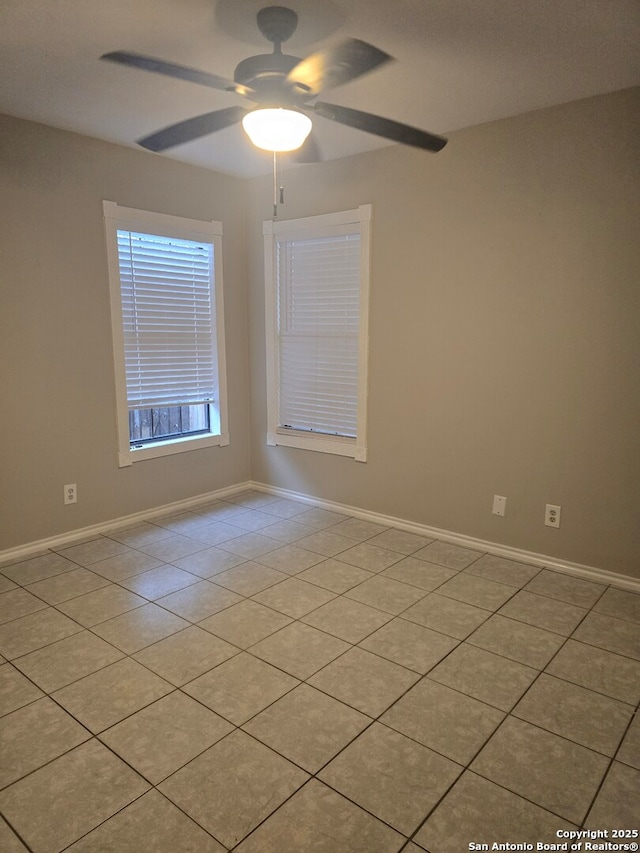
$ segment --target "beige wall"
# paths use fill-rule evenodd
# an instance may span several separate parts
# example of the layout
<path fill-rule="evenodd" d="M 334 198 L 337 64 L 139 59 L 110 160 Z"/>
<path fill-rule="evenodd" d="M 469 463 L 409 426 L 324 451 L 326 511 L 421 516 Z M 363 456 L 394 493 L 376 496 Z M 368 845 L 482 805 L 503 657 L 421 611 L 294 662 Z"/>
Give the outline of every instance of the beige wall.
<path fill-rule="evenodd" d="M 0 119 L 0 365 L 2 400 L 0 423 L 0 551 L 9 548 L 241 482 L 249 478 L 246 287 L 241 182 L 155 156 L 7 117 Z M 205 220 L 222 220 L 224 232 L 224 275 L 231 446 L 205 449 L 137 463 L 124 469 L 118 468 L 109 298 L 102 207 L 103 198 L 122 205 Z M 63 484 L 78 483 L 78 505 L 63 506 Z"/>
<path fill-rule="evenodd" d="M 394 146 L 354 158 L 295 169 L 285 175 L 286 203 L 280 210 L 281 220 L 373 203 L 373 245 L 370 337 L 369 462 L 363 464 L 339 457 L 265 445 L 264 311 L 260 223 L 271 216 L 270 179 L 249 181 L 247 224 L 251 313 L 252 471 L 254 480 L 579 563 L 640 576 L 639 501 L 640 466 L 639 191 L 639 90 L 582 101 L 454 133 L 447 148 L 437 156 Z M 562 527 L 557 531 L 543 525 L 545 503 L 562 505 Z M 508 496 L 505 518 L 490 514 L 493 494 Z"/>
<path fill-rule="evenodd" d="M 640 577 L 638 530 L 640 451 L 638 185 L 639 92 L 635 90 L 578 102 L 453 134 L 449 146 L 437 156 L 395 147 L 344 160 L 303 167 L 287 173 L 282 219 L 374 204 L 368 463 L 266 445 L 262 220 L 271 217 L 271 179 L 244 182 L 140 152 L 10 118 L 0 119 L 0 382 L 2 389 L 0 428 L 0 550 L 242 482 L 247 478 L 507 545 Z M 133 207 L 223 222 L 231 445 L 117 467 L 110 322 L 101 202 L 105 198 Z M 546 502 L 564 507 L 560 531 L 542 525 Z M 78 483 L 79 504 L 63 507 L 62 485 Z M 490 514 L 493 493 L 508 496 L 506 518 Z"/>

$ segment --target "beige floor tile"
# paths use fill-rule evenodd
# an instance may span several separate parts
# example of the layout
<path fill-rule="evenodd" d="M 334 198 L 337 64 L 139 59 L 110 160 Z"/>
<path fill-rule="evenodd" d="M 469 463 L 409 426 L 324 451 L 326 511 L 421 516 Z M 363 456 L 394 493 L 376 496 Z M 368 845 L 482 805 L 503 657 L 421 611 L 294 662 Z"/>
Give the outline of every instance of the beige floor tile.
<path fill-rule="evenodd" d="M 427 677 L 414 687 L 383 715 L 381 722 L 462 765 L 466 765 L 480 749 L 504 718 L 504 713 L 473 698 L 432 681 Z"/>
<path fill-rule="evenodd" d="M 309 582 L 336 593 L 343 593 L 373 576 L 370 572 L 347 564 L 334 559 L 326 559 L 298 575 L 299 579 Z"/>
<path fill-rule="evenodd" d="M 256 532 L 261 531 L 265 528 L 274 523 L 274 517 L 258 509 L 253 509 L 235 517 L 233 524 L 245 532 Z"/>
<path fill-rule="evenodd" d="M 543 669 L 565 641 L 563 636 L 510 619 L 495 614 L 477 629 L 468 639 L 468 643 L 504 656 L 513 660 L 538 669 Z"/>
<path fill-rule="evenodd" d="M 434 666 L 457 646 L 458 641 L 439 633 L 402 619 L 396 618 L 379 629 L 360 643 L 360 647 L 414 671 L 424 674 Z"/>
<path fill-rule="evenodd" d="M 5 787 L 89 739 L 91 734 L 49 698 L 45 697 L 5 716 L 0 719 L 0 748 L 2 755 L 2 761 L 0 765 L 0 788 Z"/>
<path fill-rule="evenodd" d="M 194 509 L 194 512 L 210 521 L 227 521 L 231 522 L 239 516 L 248 511 L 249 509 L 235 503 L 227 501 L 218 501 L 215 505 L 205 506 Z"/>
<path fill-rule="evenodd" d="M 489 611 L 433 593 L 431 593 L 402 613 L 403 618 L 461 640 L 469 636 L 474 630 L 492 615 Z"/>
<path fill-rule="evenodd" d="M 246 731 L 308 772 L 314 773 L 334 756 L 371 722 L 370 718 L 317 690 L 303 683 L 268 707 L 243 726 Z"/>
<path fill-rule="evenodd" d="M 572 638 L 578 641 L 595 646 L 622 655 L 640 660 L 640 632 L 636 623 L 616 618 L 600 613 L 590 612 L 574 632 Z"/>
<path fill-rule="evenodd" d="M 382 525 L 355 518 L 348 518 L 332 526 L 332 532 L 341 535 L 346 536 L 356 541 L 362 542 L 387 531 L 390 529 Z M 379 545 L 382 543 L 374 543 Z"/>
<path fill-rule="evenodd" d="M 119 554 L 127 553 L 129 550 L 128 546 L 106 537 L 98 537 L 98 538 L 66 548 L 60 551 L 61 555 L 78 564 L 85 567 L 90 566 L 91 564 Z"/>
<path fill-rule="evenodd" d="M 513 715 L 596 751 L 612 757 L 621 741 L 634 711 L 634 707 L 543 673 L 514 709 Z"/>
<path fill-rule="evenodd" d="M 361 649 L 355 648 L 350 650 L 309 679 L 309 683 L 354 708 L 372 717 L 377 717 L 415 683 L 419 677 L 416 673 Z"/>
<path fill-rule="evenodd" d="M 358 643 L 393 618 L 391 614 L 343 597 L 339 597 L 322 606 L 302 619 L 303 622 L 350 643 Z"/>
<path fill-rule="evenodd" d="M 120 581 L 120 585 L 139 595 L 151 600 L 156 599 L 199 582 L 200 577 L 171 565 L 163 565 L 148 571 Z"/>
<path fill-rule="evenodd" d="M 458 570 L 462 570 L 470 565 L 481 556 L 481 552 L 476 551 L 442 541 L 437 540 L 414 553 L 414 556 L 432 563 L 438 564 L 450 568 Z"/>
<path fill-rule="evenodd" d="M 51 607 L 47 608 L 25 616 L 0 626 L 0 653 L 9 660 L 19 657 L 82 630 L 81 626 Z"/>
<path fill-rule="evenodd" d="M 317 586 L 296 578 L 290 578 L 255 595 L 253 600 L 293 618 L 299 618 L 316 609 L 334 598 L 335 594 Z"/>
<path fill-rule="evenodd" d="M 400 832 L 410 836 L 463 770 L 459 765 L 385 726 L 374 723 L 325 768 L 319 775 L 320 779 Z"/>
<path fill-rule="evenodd" d="M 185 536 L 175 533 L 168 536 L 141 546 L 139 546 L 139 550 L 164 562 L 179 565 L 179 561 L 186 556 L 205 550 L 208 546 L 204 542 Z"/>
<path fill-rule="evenodd" d="M 197 552 L 172 561 L 177 566 L 202 578 L 211 578 L 227 570 L 246 562 L 245 558 L 222 550 L 216 547 L 209 547 Z"/>
<path fill-rule="evenodd" d="M 372 572 L 379 572 L 400 561 L 403 557 L 400 553 L 386 549 L 368 542 L 363 542 L 340 553 L 339 558 L 341 561 Z"/>
<path fill-rule="evenodd" d="M 106 578 L 87 569 L 80 568 L 34 583 L 28 587 L 29 591 L 51 605 L 55 605 L 105 586 L 110 582 Z"/>
<path fill-rule="evenodd" d="M 640 770 L 640 715 L 637 712 L 626 734 L 622 744 L 616 756 L 617 760 L 635 768 Z"/>
<path fill-rule="evenodd" d="M 134 655 L 135 660 L 176 686 L 180 686 L 194 679 L 238 653 L 237 648 L 197 626 L 190 626 L 184 630 L 174 634 L 148 647 Z"/>
<path fill-rule="evenodd" d="M 155 600 L 158 605 L 191 622 L 198 622 L 243 600 L 241 596 L 206 580 L 201 581 Z"/>
<path fill-rule="evenodd" d="M 370 543 L 408 556 L 414 553 L 429 544 L 434 540 L 423 536 L 397 529 L 388 529 L 372 538 Z"/>
<path fill-rule="evenodd" d="M 546 672 L 550 674 L 595 691 L 634 705 L 640 701 L 640 662 L 569 639 L 547 667 Z"/>
<path fill-rule="evenodd" d="M 160 791 L 227 847 L 235 846 L 309 778 L 306 773 L 244 733 L 236 731 L 223 739 L 160 785 Z"/>
<path fill-rule="evenodd" d="M 556 599 L 534 594 L 523 590 L 519 592 L 500 609 L 499 614 L 547 630 L 566 636 L 570 635 L 587 613 L 586 610 Z"/>
<path fill-rule="evenodd" d="M 189 626 L 188 622 L 156 605 L 149 603 L 95 626 L 93 631 L 110 643 L 128 654 L 132 654 L 156 642 Z"/>
<path fill-rule="evenodd" d="M 180 512 L 171 512 L 156 516 L 152 519 L 154 524 L 178 534 L 188 536 L 193 532 L 207 524 L 207 520 L 200 516 L 189 511 L 184 511 Z"/>
<path fill-rule="evenodd" d="M 287 851 L 311 851 L 319 853 L 397 853 L 403 846 L 405 838 L 351 802 L 318 781 L 312 780 L 280 808 L 238 847 L 237 853 L 283 853 Z"/>
<path fill-rule="evenodd" d="M 544 569 L 537 574 L 525 587 L 527 591 L 555 598 L 580 607 L 589 608 L 593 606 L 606 588 L 605 586 L 575 577 Z"/>
<path fill-rule="evenodd" d="M 163 528 L 148 522 L 143 522 L 139 524 L 129 527 L 116 530 L 109 533 L 109 538 L 113 539 L 127 545 L 132 548 L 138 548 L 142 546 L 169 536 L 170 532 Z"/>
<path fill-rule="evenodd" d="M 297 516 L 291 519 L 286 519 L 278 521 L 274 518 L 274 524 L 270 525 L 268 529 L 269 537 L 274 539 L 281 543 L 296 543 L 303 538 L 312 534 L 316 530 L 308 525 L 304 525 L 296 521 Z"/>
<path fill-rule="evenodd" d="M 457 571 L 440 566 L 409 556 L 396 563 L 382 572 L 382 576 L 389 577 L 407 584 L 415 586 L 428 591 L 433 591 L 451 578 L 456 576 Z"/>
<path fill-rule="evenodd" d="M 308 509 L 308 505 L 295 501 L 287 499 L 279 499 L 264 506 L 263 511 L 278 518 L 283 519 L 295 518 L 298 515 Z"/>
<path fill-rule="evenodd" d="M 470 767 L 473 771 L 575 824 L 580 824 L 584 818 L 609 764 L 609 759 L 604 756 L 513 717 L 508 717 Z"/>
<path fill-rule="evenodd" d="M 173 690 L 171 685 L 133 660 L 126 658 L 53 693 L 53 698 L 78 720 L 93 732 L 98 733 L 108 728 Z"/>
<path fill-rule="evenodd" d="M 397 615 L 413 605 L 423 598 L 427 593 L 422 589 L 399 582 L 387 577 L 375 576 L 346 592 L 345 596 L 388 613 Z"/>
<path fill-rule="evenodd" d="M 251 653 L 299 679 L 305 679 L 334 659 L 348 648 L 348 644 L 337 638 L 329 635 L 310 626 L 296 622 L 275 633 L 251 647 Z"/>
<path fill-rule="evenodd" d="M 122 658 L 124 653 L 88 631 L 82 631 L 15 660 L 16 667 L 46 692 L 50 693 L 84 677 Z"/>
<path fill-rule="evenodd" d="M 325 529 L 345 520 L 348 516 L 335 512 L 315 507 L 306 509 L 295 517 L 298 522 L 318 530 Z"/>
<path fill-rule="evenodd" d="M 587 828 L 608 830 L 611 838 L 612 831 L 622 829 L 638 830 L 638 791 L 640 791 L 640 772 L 615 760 L 611 766 L 601 788 L 585 822 Z M 629 839 L 625 837 L 623 843 L 628 843 Z M 637 842 L 637 837 L 633 840 Z"/>
<path fill-rule="evenodd" d="M 241 725 L 299 684 L 298 680 L 276 668 L 246 653 L 242 653 L 222 664 L 184 687 L 183 691 L 236 725 Z"/>
<path fill-rule="evenodd" d="M 225 610 L 205 619 L 199 623 L 200 627 L 233 644 L 238 647 L 245 649 L 251 646 L 289 624 L 292 620 L 283 614 L 272 610 L 252 600 L 242 600 L 238 597 L 239 603 L 233 605 Z"/>
<path fill-rule="evenodd" d="M 0 575 L 0 594 L 17 588 L 17 584 L 8 578 L 1 574 Z"/>
<path fill-rule="evenodd" d="M 597 602 L 593 609 L 597 612 L 638 623 L 640 620 L 640 594 L 625 590 L 610 587 Z"/>
<path fill-rule="evenodd" d="M 212 546 L 217 546 L 229 540 L 243 535 L 247 531 L 240 527 L 221 521 L 216 522 L 207 523 L 190 531 L 188 535 L 193 538 L 206 543 Z"/>
<path fill-rule="evenodd" d="M 233 730 L 234 726 L 180 691 L 175 691 L 134 714 L 101 734 L 100 739 L 154 786 L 187 763 Z"/>
<path fill-rule="evenodd" d="M 25 589 L 18 587 L 14 587 L 14 589 L 0 594 L 0 624 L 4 624 L 47 607 L 46 603 Z"/>
<path fill-rule="evenodd" d="M 509 585 L 517 588 L 521 588 L 540 572 L 541 568 L 489 554 L 485 554 L 468 567 L 465 572 L 490 580 Z"/>
<path fill-rule="evenodd" d="M 225 853 L 225 849 L 207 833 L 157 791 L 150 791 L 105 822 L 69 848 L 67 853 L 178 853 Z"/>
<path fill-rule="evenodd" d="M 244 557 L 247 560 L 252 560 L 271 551 L 278 549 L 282 545 L 278 540 L 269 538 L 268 536 L 253 532 L 249 532 L 239 537 L 227 541 L 220 547 L 233 554 Z"/>
<path fill-rule="evenodd" d="M 538 670 L 532 668 L 479 648 L 462 643 L 441 663 L 429 672 L 429 678 L 504 711 L 510 710 L 539 674 Z"/>
<path fill-rule="evenodd" d="M 215 583 L 231 590 L 243 596 L 251 596 L 267 588 L 287 579 L 288 575 L 255 562 L 249 561 L 216 575 Z"/>
<path fill-rule="evenodd" d="M 43 696 L 42 692 L 9 663 L 0 665 L 0 716 L 16 710 L 34 701 Z"/>
<path fill-rule="evenodd" d="M 162 565 L 162 561 L 157 558 L 139 551 L 131 550 L 91 564 L 91 571 L 103 577 L 112 582 L 118 582 L 156 567 Z"/>
<path fill-rule="evenodd" d="M 5 853 L 29 853 L 28 849 L 26 848 L 4 820 L 0 816 L 0 849 Z"/>
<path fill-rule="evenodd" d="M 258 562 L 289 575 L 297 574 L 319 563 L 323 560 L 323 556 L 293 545 L 286 545 L 259 557 Z"/>
<path fill-rule="evenodd" d="M 100 589 L 58 605 L 58 609 L 82 625 L 88 628 L 113 618 L 148 603 L 147 600 L 128 591 L 117 585 L 111 584 Z"/>
<path fill-rule="evenodd" d="M 55 575 L 78 568 L 76 563 L 57 553 L 49 552 L 48 553 L 23 561 L 3 567 L 2 574 L 18 584 L 24 586 Z"/>
<path fill-rule="evenodd" d="M 464 572 L 461 572 L 443 584 L 438 589 L 438 594 L 475 606 L 494 611 L 503 605 L 513 596 L 515 591 L 513 587 Z"/>
<path fill-rule="evenodd" d="M 467 770 L 444 800 L 436 809 L 416 835 L 415 839 L 425 850 L 436 850 L 440 853 L 458 853 L 469 848 L 470 838 L 475 843 L 492 845 L 517 837 L 518 841 L 535 845 L 539 842 L 549 844 L 561 843 L 556 834 L 559 829 L 574 829 L 574 825 L 505 789 Z"/>
<path fill-rule="evenodd" d="M 7 819 L 35 853 L 52 853 L 63 849 L 142 794 L 149 787 L 146 782 L 105 747 L 93 740 L 74 749 L 6 789 L 0 793 L 0 808 Z"/>
<path fill-rule="evenodd" d="M 308 550 L 327 557 L 332 557 L 353 547 L 353 540 L 346 537 L 335 534 L 328 530 L 319 529 L 313 533 L 301 539 L 296 543 L 298 547 Z"/>

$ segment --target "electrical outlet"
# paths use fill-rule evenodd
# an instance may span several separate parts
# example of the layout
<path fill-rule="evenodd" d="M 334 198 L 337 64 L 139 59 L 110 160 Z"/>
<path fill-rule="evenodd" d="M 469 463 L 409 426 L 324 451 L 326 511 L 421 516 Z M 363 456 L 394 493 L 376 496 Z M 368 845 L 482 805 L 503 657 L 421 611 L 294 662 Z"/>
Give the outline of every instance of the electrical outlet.
<path fill-rule="evenodd" d="M 545 525 L 550 527 L 559 528 L 560 526 L 561 506 L 547 504 L 545 512 Z"/>
<path fill-rule="evenodd" d="M 73 504 L 77 503 L 77 484 L 68 484 L 64 486 L 64 504 L 66 505 Z"/>
<path fill-rule="evenodd" d="M 506 502 L 507 498 L 503 496 L 495 495 L 494 494 L 492 513 L 501 516 L 505 516 L 506 506 Z"/>

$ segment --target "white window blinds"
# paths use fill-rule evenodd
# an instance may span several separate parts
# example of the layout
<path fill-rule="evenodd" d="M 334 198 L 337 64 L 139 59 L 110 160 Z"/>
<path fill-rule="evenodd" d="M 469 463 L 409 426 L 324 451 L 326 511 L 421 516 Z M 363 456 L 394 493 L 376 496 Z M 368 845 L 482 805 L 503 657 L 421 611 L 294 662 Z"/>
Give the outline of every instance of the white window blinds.
<path fill-rule="evenodd" d="M 117 235 L 124 342 L 127 402 L 129 409 L 199 404 L 212 402 L 216 393 L 217 380 L 216 357 L 216 327 L 213 294 L 213 277 L 214 263 L 213 244 L 118 229 Z"/>
<path fill-rule="evenodd" d="M 278 404 L 280 429 L 289 429 L 345 437 L 355 437 L 357 427 L 360 306 L 360 233 L 349 233 L 334 236 L 278 241 L 276 246 L 277 312 L 279 358 Z"/>

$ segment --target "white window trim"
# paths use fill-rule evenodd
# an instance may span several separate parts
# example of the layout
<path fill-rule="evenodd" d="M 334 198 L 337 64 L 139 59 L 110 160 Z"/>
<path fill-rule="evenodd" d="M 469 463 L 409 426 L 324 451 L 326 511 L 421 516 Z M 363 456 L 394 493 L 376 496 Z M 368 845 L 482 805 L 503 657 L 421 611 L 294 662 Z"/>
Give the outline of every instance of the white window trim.
<path fill-rule="evenodd" d="M 360 462 L 367 462 L 367 430 L 370 256 L 372 209 L 371 204 L 363 204 L 356 209 L 286 221 L 267 220 L 263 224 L 265 275 L 266 358 L 267 386 L 267 445 L 290 447 L 350 457 Z M 314 237 L 328 235 L 338 229 L 342 232 L 345 225 L 352 226 L 360 232 L 360 284 L 359 303 L 357 433 L 357 438 L 332 438 L 327 436 L 281 430 L 278 426 L 278 361 L 276 241 L 290 239 L 307 234 Z"/>
<path fill-rule="evenodd" d="M 107 258 L 110 288 L 113 346 L 115 369 L 115 384 L 119 467 L 129 467 L 135 462 L 213 446 L 225 446 L 229 445 L 227 399 L 222 261 L 222 222 L 195 220 L 164 214 L 123 207 L 112 201 L 103 201 L 107 249 Z M 132 231 L 145 231 L 162 236 L 205 241 L 214 245 L 214 285 L 217 339 L 219 432 L 192 437 L 184 436 L 136 448 L 130 446 L 129 424 L 125 372 L 123 322 L 117 240 L 117 229 Z"/>

